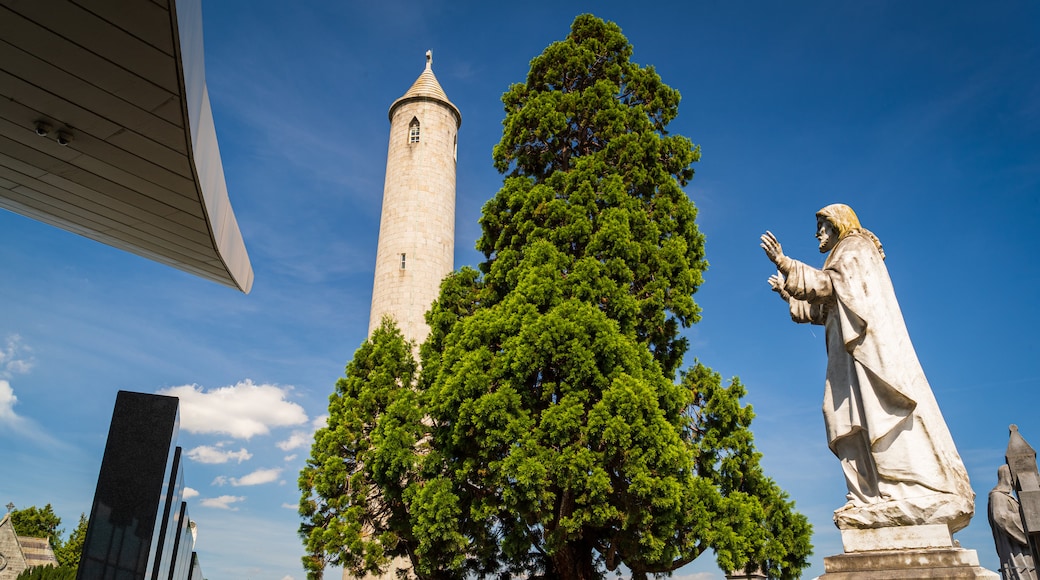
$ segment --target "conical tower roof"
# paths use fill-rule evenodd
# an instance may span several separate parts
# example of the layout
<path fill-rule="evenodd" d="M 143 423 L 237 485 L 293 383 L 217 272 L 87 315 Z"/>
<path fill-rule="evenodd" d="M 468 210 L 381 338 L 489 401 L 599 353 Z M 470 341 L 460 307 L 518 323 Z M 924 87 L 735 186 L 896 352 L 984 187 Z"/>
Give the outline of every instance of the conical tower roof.
<path fill-rule="evenodd" d="M 461 115 L 457 107 L 450 101 L 437 80 L 432 70 L 432 51 L 427 50 L 426 55 L 426 68 L 403 96 L 398 99 L 391 105 L 388 115 L 392 122 L 394 112 L 397 107 L 408 102 L 419 100 L 432 100 L 442 103 L 451 109 L 457 119 L 457 124 L 461 126 Z"/>

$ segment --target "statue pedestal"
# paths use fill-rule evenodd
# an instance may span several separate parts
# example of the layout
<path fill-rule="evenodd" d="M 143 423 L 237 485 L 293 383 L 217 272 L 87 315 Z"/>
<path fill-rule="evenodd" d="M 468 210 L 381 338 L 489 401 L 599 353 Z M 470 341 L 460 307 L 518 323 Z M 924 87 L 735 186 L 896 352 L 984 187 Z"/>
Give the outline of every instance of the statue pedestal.
<path fill-rule="evenodd" d="M 824 558 L 825 573 L 819 580 L 875 580 L 881 578 L 888 580 L 967 579 L 999 580 L 999 575 L 980 566 L 976 550 L 962 549 L 954 543 L 946 525 L 903 526 L 869 529 L 847 529 L 841 530 L 845 554 Z"/>
<path fill-rule="evenodd" d="M 889 580 L 964 579 L 976 579 L 999 580 L 1000 575 L 980 567 L 976 551 L 959 548 L 933 548 L 929 549 L 897 550 L 852 553 L 833 556 L 824 558 L 825 574 L 821 575 L 820 580 L 875 580 L 882 578 Z"/>

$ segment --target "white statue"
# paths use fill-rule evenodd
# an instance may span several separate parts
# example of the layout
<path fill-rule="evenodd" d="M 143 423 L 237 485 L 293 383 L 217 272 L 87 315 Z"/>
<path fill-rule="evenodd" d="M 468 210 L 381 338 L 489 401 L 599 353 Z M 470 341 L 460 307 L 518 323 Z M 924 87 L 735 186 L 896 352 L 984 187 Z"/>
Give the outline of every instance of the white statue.
<path fill-rule="evenodd" d="M 793 321 L 825 325 L 828 362 L 823 409 L 829 447 L 841 462 L 848 486 L 847 504 L 834 512 L 838 528 L 877 528 L 903 525 L 948 524 L 951 534 L 967 525 L 974 511 L 974 496 L 965 470 L 912 345 L 891 283 L 879 238 L 861 226 L 854 212 L 847 205 L 833 204 L 817 212 L 817 235 L 821 253 L 829 252 L 822 271 L 785 256 L 777 239 L 769 231 L 761 237 L 761 246 L 779 271 L 768 282 L 788 303 Z"/>

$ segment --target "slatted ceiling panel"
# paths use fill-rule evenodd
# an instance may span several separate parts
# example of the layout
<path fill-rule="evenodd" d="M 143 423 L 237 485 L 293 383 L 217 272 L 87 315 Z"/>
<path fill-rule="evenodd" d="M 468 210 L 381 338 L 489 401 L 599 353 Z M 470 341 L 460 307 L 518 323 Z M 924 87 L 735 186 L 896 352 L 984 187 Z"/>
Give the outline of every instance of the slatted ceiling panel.
<path fill-rule="evenodd" d="M 94 0 L 72 0 L 75 4 L 125 31 L 129 34 L 153 46 L 171 57 L 175 55 L 171 29 L 171 21 L 168 8 L 153 3 L 140 0 L 108 0 L 101 2 Z"/>
<path fill-rule="evenodd" d="M 153 83 L 174 94 L 178 94 L 180 90 L 176 67 L 171 56 L 82 8 L 69 2 L 63 2 L 60 9 L 56 9 L 53 1 L 20 0 L 8 3 L 12 10 L 31 20 L 40 23 L 56 35 L 67 39 L 86 50 L 110 61 L 118 63 L 129 71 Z M 167 28 L 166 35 L 172 36 L 172 28 Z"/>
<path fill-rule="evenodd" d="M 30 218 L 88 238 L 97 239 L 92 236 L 98 235 L 96 230 L 92 230 L 87 226 L 62 220 L 50 214 L 23 205 L 5 197 L 0 199 L 0 207 Z"/>
<path fill-rule="evenodd" d="M 55 205 L 83 215 L 96 214 L 110 217 L 133 228 L 148 232 L 155 236 L 175 243 L 179 241 L 190 242 L 192 246 L 184 245 L 196 252 L 208 253 L 212 251 L 210 237 L 204 221 L 199 221 L 199 228 L 187 227 L 157 215 L 143 211 L 138 207 L 110 197 L 97 195 L 92 191 L 70 182 L 63 183 L 64 187 L 58 187 L 39 179 L 23 175 L 0 167 L 0 175 L 14 185 L 7 187 L 11 189 L 20 186 L 41 194 L 55 201 Z"/>
<path fill-rule="evenodd" d="M 252 284 L 252 271 L 228 197 L 205 89 L 197 0 L 184 0 L 185 31 L 177 37 L 179 26 L 167 0 L 0 0 L 0 206 L 107 244 L 247 292 Z M 40 137 L 34 131 L 39 119 L 52 124 L 50 136 Z M 73 140 L 66 148 L 55 142 L 58 131 L 70 131 Z M 197 110 L 185 110 L 189 100 Z"/>
<path fill-rule="evenodd" d="M 42 203 L 36 193 L 23 187 L 9 192 L 5 199 L 0 199 L 0 206 L 103 243 L 185 270 L 208 272 L 207 278 L 229 285 L 225 268 L 220 267 L 221 261 L 208 249 L 199 250 L 197 246 L 185 249 L 183 240 L 172 242 L 155 235 L 153 231 L 145 231 L 131 228 L 127 224 L 84 212 L 71 212 L 61 208 Z M 199 259 L 208 254 L 209 258 Z"/>
<path fill-rule="evenodd" d="M 181 100 L 177 97 L 172 97 L 149 112 L 153 113 L 157 117 L 165 120 L 166 119 L 183 115 L 183 111 L 181 105 Z"/>
<path fill-rule="evenodd" d="M 144 110 L 154 113 L 166 102 L 176 98 L 176 94 L 162 88 L 136 75 L 122 67 L 93 53 L 86 51 L 64 38 L 56 35 L 36 23 L 0 5 L 0 37 L 21 50 L 46 62 L 62 66 L 67 73 L 80 76 L 95 86 Z M 179 110 L 172 113 L 166 112 L 159 116 L 179 127 L 183 120 Z"/>
<path fill-rule="evenodd" d="M 131 104 L 26 53 L 15 50 L 3 51 L 9 44 L 0 42 L 0 59 L 5 70 L 0 79 L 6 95 L 25 107 L 46 113 L 43 117 L 56 119 L 78 131 L 88 132 L 102 139 L 112 135 L 124 127 L 142 134 L 146 134 L 166 147 L 183 154 L 186 150 L 183 128 Z"/>
<path fill-rule="evenodd" d="M 16 160 L 21 160 L 48 173 L 74 181 L 92 183 L 98 192 L 105 196 L 112 183 L 123 191 L 132 191 L 138 193 L 130 202 L 145 208 L 151 207 L 159 211 L 158 215 L 167 215 L 165 207 L 155 206 L 153 202 L 162 200 L 160 204 L 202 218 L 204 213 L 196 200 L 184 195 L 194 185 L 185 178 L 169 179 L 170 184 L 178 187 L 182 191 L 176 192 L 136 176 L 113 165 L 80 153 L 71 146 L 63 147 L 50 139 L 42 138 L 27 130 L 11 130 L 9 122 L 0 119 L 0 133 L 9 138 L 0 137 L 0 155 Z M 0 166 L 5 163 L 0 158 Z"/>
<path fill-rule="evenodd" d="M 152 243 L 151 238 L 147 239 L 122 232 L 103 232 L 103 225 L 86 221 L 78 216 L 73 220 L 68 220 L 48 209 L 42 210 L 22 204 L 11 198 L 0 198 L 0 207 L 97 241 L 116 248 L 159 262 L 224 285 L 235 287 L 227 277 L 226 269 L 218 258 L 200 262 L 196 256 L 188 256 L 174 252 L 160 245 Z"/>
<path fill-rule="evenodd" d="M 38 177 L 48 174 L 47 172 L 26 162 L 11 157 L 0 151 L 0 169 L 9 169 L 27 175 Z M 0 138 L 0 147 L 2 147 L 4 140 Z"/>
<path fill-rule="evenodd" d="M 7 196 L 24 207 L 30 207 L 37 211 L 48 211 L 67 221 L 81 221 L 89 224 L 101 232 L 120 239 L 130 239 L 150 240 L 150 245 L 158 249 L 165 249 L 185 256 L 196 255 L 208 257 L 215 254 L 209 244 L 196 242 L 138 219 L 134 216 L 121 213 L 80 198 L 73 200 L 84 205 L 76 205 L 65 199 L 70 193 L 50 190 L 48 185 L 37 183 L 29 185 L 18 185 L 8 191 Z"/>
<path fill-rule="evenodd" d="M 75 91 L 69 93 L 69 85 L 59 85 L 53 82 L 47 91 L 24 77 L 40 77 L 41 70 L 54 69 L 47 64 L 14 48 L 6 42 L 0 42 L 0 61 L 4 69 L 0 74 L 0 86 L 6 99 L 0 100 L 0 114 L 21 126 L 32 128 L 38 120 L 48 121 L 50 117 L 61 119 L 63 124 L 76 127 L 80 131 L 89 132 L 102 138 L 112 135 L 120 129 L 120 125 L 90 111 L 59 96 L 61 90 L 66 90 L 64 94 L 75 95 Z M 54 130 L 60 129 L 54 122 L 49 122 Z M 48 111 L 46 116 L 39 111 Z"/>
<path fill-rule="evenodd" d="M 50 173 L 37 177 L 40 181 L 89 197 L 97 196 L 112 199 L 133 205 L 158 217 L 197 229 L 204 232 L 208 230 L 203 216 L 187 212 L 169 204 L 169 200 L 178 201 L 177 196 L 161 200 L 142 195 L 138 192 L 106 180 L 90 172 L 77 168 L 71 168 L 60 175 Z"/>
<path fill-rule="evenodd" d="M 197 197 L 193 199 L 187 196 L 192 190 L 191 183 L 186 180 L 182 182 L 175 182 L 171 180 L 168 184 L 158 185 L 149 179 L 138 176 L 90 156 L 82 156 L 74 159 L 70 162 L 77 167 L 87 170 L 116 183 L 158 199 L 163 199 L 177 208 L 201 216 L 201 206 L 197 204 Z"/>
<path fill-rule="evenodd" d="M 48 173 L 60 172 L 63 167 L 68 167 L 67 163 L 23 146 L 18 143 L 6 138 L 0 138 L 0 164 L 26 174 L 39 176 Z"/>
<path fill-rule="evenodd" d="M 109 182 L 105 182 L 86 172 L 69 175 L 71 179 L 53 174 L 46 174 L 37 178 L 41 182 L 73 193 L 88 199 L 97 199 L 98 203 L 116 208 L 124 206 L 133 207 L 150 216 L 149 220 L 158 223 L 169 224 L 162 226 L 171 231 L 179 231 L 178 226 L 194 232 L 192 236 L 196 236 L 200 239 L 209 239 L 208 227 L 204 218 L 183 212 L 161 202 Z M 0 165 L 0 176 L 4 173 Z M 96 179 L 83 179 L 89 176 Z"/>
<path fill-rule="evenodd" d="M 89 152 L 89 157 L 131 175 L 138 176 L 159 187 L 178 193 L 194 202 L 199 198 L 186 157 L 182 156 L 184 172 L 177 172 L 166 166 L 141 157 L 135 152 L 115 146 L 110 141 L 99 140 L 88 134 L 81 136 L 77 134 L 75 140 L 81 150 Z M 55 146 L 62 147 L 55 142 Z"/>
<path fill-rule="evenodd" d="M 102 179 L 153 198 L 178 209 L 202 217 L 203 213 L 198 201 L 198 195 L 191 177 L 178 174 L 103 141 L 98 141 L 88 134 L 79 134 L 73 131 L 73 143 L 67 147 L 60 146 L 53 138 L 42 138 L 28 127 L 21 126 L 0 118 L 0 133 L 8 137 L 7 142 L 0 142 L 0 153 L 17 158 L 24 156 L 26 160 L 51 173 L 66 176 L 78 173 L 77 168 L 96 175 Z"/>
<path fill-rule="evenodd" d="M 58 226 L 84 236 L 106 235 L 108 228 L 107 224 L 94 221 L 81 214 L 69 212 L 62 208 L 47 203 L 46 198 L 39 196 L 38 192 L 20 186 L 16 186 L 7 192 L 4 198 L 0 202 L 4 207 L 46 223 Z"/>
<path fill-rule="evenodd" d="M 126 129 L 122 129 L 113 135 L 105 139 L 107 143 L 151 161 L 177 174 L 191 179 L 191 169 L 189 160 L 186 156 L 162 145 L 137 132 Z"/>

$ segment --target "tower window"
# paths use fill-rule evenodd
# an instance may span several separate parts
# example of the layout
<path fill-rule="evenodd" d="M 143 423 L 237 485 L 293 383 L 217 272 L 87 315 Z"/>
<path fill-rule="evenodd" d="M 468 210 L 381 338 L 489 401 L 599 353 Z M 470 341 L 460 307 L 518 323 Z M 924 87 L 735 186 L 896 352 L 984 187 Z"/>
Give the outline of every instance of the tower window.
<path fill-rule="evenodd" d="M 400 262 L 400 269 L 402 270 L 406 269 L 406 254 L 401 252 L 400 257 L 401 261 Z"/>
<path fill-rule="evenodd" d="M 418 143 L 420 140 L 420 125 L 418 119 L 413 117 L 413 118 L 409 125 L 409 143 Z"/>

